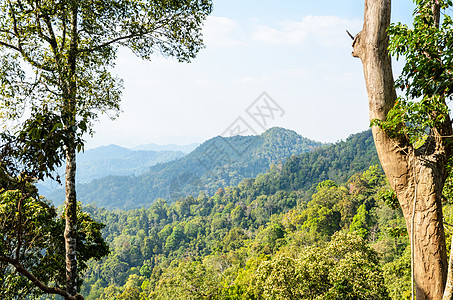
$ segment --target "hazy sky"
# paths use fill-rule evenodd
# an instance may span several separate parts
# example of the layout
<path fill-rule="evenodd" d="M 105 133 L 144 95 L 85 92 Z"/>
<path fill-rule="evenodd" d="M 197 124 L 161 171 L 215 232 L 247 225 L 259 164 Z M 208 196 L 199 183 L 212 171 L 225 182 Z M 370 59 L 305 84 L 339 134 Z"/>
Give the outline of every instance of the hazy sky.
<path fill-rule="evenodd" d="M 113 122 L 104 117 L 95 127 L 95 137 L 88 140 L 87 148 L 110 144 L 116 144 L 128 147 L 149 143 L 168 143 L 185 144 L 193 142 L 200 142 L 223 133 L 239 122 L 258 133 L 271 126 L 279 126 L 294 130 L 305 137 L 324 142 L 334 142 L 368 128 L 368 106 L 361 62 L 351 56 L 351 40 L 344 30 L 355 34 L 360 31 L 363 21 L 364 0 L 327 0 L 319 1 L 297 0 L 214 0 L 214 10 L 204 26 L 204 38 L 206 47 L 191 64 L 182 64 L 170 59 L 157 56 L 150 62 L 144 62 L 126 50 L 120 51 L 115 73 L 124 80 L 122 107 L 123 113 Z M 246 113 L 261 105 L 263 100 L 255 101 L 265 91 L 271 98 L 267 113 L 275 113 L 264 126 L 252 118 L 260 116 Z M 409 22 L 412 11 L 412 2 L 408 0 L 393 0 L 393 21 Z"/>

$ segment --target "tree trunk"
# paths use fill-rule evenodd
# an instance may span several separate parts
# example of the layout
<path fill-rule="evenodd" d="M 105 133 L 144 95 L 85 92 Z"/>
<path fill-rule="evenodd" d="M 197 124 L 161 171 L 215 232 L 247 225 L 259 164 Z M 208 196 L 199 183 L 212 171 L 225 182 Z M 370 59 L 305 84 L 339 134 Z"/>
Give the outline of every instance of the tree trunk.
<path fill-rule="evenodd" d="M 443 186 L 446 176 L 447 153 L 441 136 L 445 134 L 433 130 L 432 135 L 420 149 L 414 149 L 403 135 L 392 139 L 377 127 L 372 128 L 376 147 L 382 166 L 391 186 L 395 191 L 402 208 L 409 234 L 413 243 L 413 270 L 417 300 L 432 299 L 442 299 L 447 273 L 447 262 L 441 200 Z M 385 120 L 389 110 L 393 107 L 397 97 L 395 91 L 390 57 L 387 49 L 388 45 L 387 29 L 390 23 L 391 7 L 391 0 L 365 0 L 365 17 L 363 29 L 355 38 L 353 44 L 353 56 L 361 59 L 363 66 L 369 101 L 369 114 L 370 120 L 376 119 Z"/>
<path fill-rule="evenodd" d="M 71 20 L 70 47 L 68 57 L 68 61 L 69 69 L 65 79 L 67 80 L 68 86 L 64 101 L 64 110 L 63 114 L 66 126 L 69 136 L 69 140 L 66 146 L 66 171 L 65 194 L 66 192 L 65 207 L 66 216 L 65 219 L 65 238 L 66 260 L 66 288 L 68 293 L 72 296 L 76 295 L 82 298 L 77 292 L 78 285 L 77 280 L 77 258 L 76 254 L 77 234 L 77 213 L 76 184 L 75 180 L 76 172 L 76 113 L 77 109 L 76 104 L 77 87 L 76 78 L 76 65 L 78 42 L 78 1 L 71 1 Z"/>
<path fill-rule="evenodd" d="M 65 230 L 64 234 L 65 240 L 66 262 L 66 276 L 67 286 L 66 288 L 68 293 L 73 296 L 77 294 L 77 269 L 76 246 L 77 222 L 77 208 L 75 184 L 76 166 L 76 155 L 74 147 L 66 147 L 66 166 L 65 189 L 66 196 L 65 201 Z"/>

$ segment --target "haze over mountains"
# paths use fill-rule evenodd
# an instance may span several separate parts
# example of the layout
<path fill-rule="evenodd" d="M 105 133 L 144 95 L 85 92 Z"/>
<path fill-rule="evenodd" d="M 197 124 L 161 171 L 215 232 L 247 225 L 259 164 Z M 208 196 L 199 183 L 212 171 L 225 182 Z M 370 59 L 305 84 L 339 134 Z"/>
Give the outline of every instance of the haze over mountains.
<path fill-rule="evenodd" d="M 77 172 L 76 179 L 77 183 L 88 183 L 95 179 L 97 179 L 112 175 L 121 176 L 138 175 L 148 171 L 150 167 L 159 163 L 163 163 L 183 157 L 187 154 L 185 151 L 189 150 L 195 146 L 195 144 L 186 146 L 172 145 L 168 145 L 160 146 L 152 143 L 152 148 L 157 150 L 132 150 L 116 145 L 111 145 L 90 149 L 78 154 L 77 159 Z M 62 188 L 59 184 L 51 180 L 47 180 L 37 184 L 42 195 L 48 196 L 57 189 Z M 63 179 L 64 177 L 64 167 L 60 167 L 58 172 Z M 141 148 L 147 148 L 146 144 Z"/>
<path fill-rule="evenodd" d="M 174 202 L 187 195 L 198 195 L 201 191 L 211 195 L 222 187 L 238 185 L 247 178 L 257 177 L 261 180 L 273 181 L 268 186 L 275 189 L 309 189 L 311 185 L 326 179 L 340 180 L 366 169 L 371 165 L 378 163 L 371 135 L 369 131 L 353 135 L 345 142 L 327 145 L 307 139 L 293 131 L 280 128 L 272 128 L 258 136 L 216 137 L 206 141 L 189 154 L 174 160 L 152 166 L 142 173 L 114 174 L 93 180 L 87 183 L 78 185 L 78 200 L 85 204 L 94 203 L 99 207 L 128 209 L 148 206 L 161 197 L 170 202 Z M 108 153 L 125 153 L 129 150 L 116 146 L 95 149 L 90 155 L 102 155 L 104 149 Z M 57 204 L 62 204 L 64 197 L 63 189 L 61 189 L 47 196 Z M 126 169 L 127 161 L 117 162 Z"/>
<path fill-rule="evenodd" d="M 211 193 L 222 187 L 229 185 L 236 185 L 245 178 L 254 177 L 268 170 L 271 164 L 284 160 L 288 157 L 307 152 L 323 144 L 303 137 L 293 131 L 280 128 L 271 128 L 259 136 L 238 136 L 226 138 L 218 136 L 205 142 L 189 154 L 176 160 L 151 166 L 147 172 L 136 176 L 109 176 L 95 180 L 87 184 L 78 184 L 78 199 L 84 203 L 97 203 L 97 205 L 113 208 L 131 208 L 149 205 L 158 198 L 165 198 L 172 202 L 183 196 L 204 191 Z M 63 202 L 63 191 L 61 190 L 49 196 L 57 205 Z"/>

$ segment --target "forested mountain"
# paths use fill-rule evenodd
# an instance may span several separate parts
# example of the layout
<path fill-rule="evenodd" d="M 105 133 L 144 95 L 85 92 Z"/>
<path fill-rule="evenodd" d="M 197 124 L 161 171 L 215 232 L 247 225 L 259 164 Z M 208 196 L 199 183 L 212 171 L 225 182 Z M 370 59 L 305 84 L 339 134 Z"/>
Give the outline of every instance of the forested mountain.
<path fill-rule="evenodd" d="M 327 180 L 332 180 L 338 182 L 344 182 L 355 173 L 362 172 L 372 165 L 380 164 L 374 144 L 371 129 L 363 132 L 352 135 L 344 141 L 318 148 L 310 152 L 288 158 L 284 164 L 273 165 L 269 172 L 259 175 L 254 181 L 254 185 L 258 186 L 268 194 L 274 193 L 280 190 L 291 191 L 301 189 L 307 190 L 317 185 L 320 181 Z"/>
<path fill-rule="evenodd" d="M 81 292 L 88 299 L 282 299 L 410 299 L 410 249 L 401 210 L 392 205 L 392 198 L 387 194 L 388 184 L 380 168 L 377 164 L 338 183 L 330 180 L 319 182 L 311 194 L 303 190 L 281 191 L 267 195 L 268 188 L 252 179 L 237 186 L 218 190 L 214 196 L 208 198 L 203 192 L 196 197 L 190 196 L 170 204 L 161 198 L 148 209 L 143 208 L 127 211 L 112 211 L 91 206 L 85 208 L 96 219 L 106 224 L 103 235 L 110 246 L 111 254 L 100 262 L 91 261 Z"/>
<path fill-rule="evenodd" d="M 77 181 L 81 183 L 86 183 L 96 179 L 112 175 L 137 175 L 146 172 L 150 167 L 159 163 L 163 163 L 183 157 L 185 153 L 178 151 L 173 151 L 167 150 L 163 151 L 145 150 L 131 150 L 115 145 L 109 145 L 91 149 L 79 155 L 77 160 L 78 166 Z"/>
<path fill-rule="evenodd" d="M 79 183 L 87 183 L 93 180 L 113 175 L 121 176 L 138 175 L 147 171 L 150 167 L 159 163 L 165 163 L 185 156 L 186 154 L 180 151 L 172 151 L 168 150 L 162 151 L 140 150 L 132 150 L 115 145 L 109 145 L 87 150 L 79 154 L 77 158 L 77 170 L 76 181 Z M 50 179 L 38 184 L 40 191 L 43 195 L 48 196 L 53 191 L 62 187 Z M 62 167 L 57 171 L 63 179 L 64 168 Z"/>
<path fill-rule="evenodd" d="M 268 170 L 271 164 L 282 162 L 288 157 L 310 151 L 323 144 L 310 140 L 299 135 L 293 131 L 280 128 L 272 128 L 258 136 L 238 136 L 226 138 L 218 136 L 205 142 L 188 155 L 177 160 L 152 166 L 148 172 L 138 176 L 111 176 L 93 181 L 87 184 L 78 185 L 78 200 L 85 204 L 90 203 L 96 203 L 99 207 L 114 208 L 135 208 L 149 205 L 159 198 L 164 198 L 171 202 L 191 194 L 198 194 L 201 190 L 212 195 L 218 188 L 236 185 L 245 178 L 254 177 Z M 63 192 L 61 191 L 48 197 L 59 205 L 63 199 Z"/>
<path fill-rule="evenodd" d="M 106 225 L 102 232 L 105 240 L 109 245 L 111 254 L 101 260 L 89 262 L 81 292 L 88 299 L 104 300 L 145 299 L 241 299 L 410 299 L 410 250 L 404 219 L 379 165 L 373 144 L 370 130 L 350 136 L 346 141 L 320 147 L 306 153 L 291 156 L 284 161 L 272 165 L 269 171 L 254 178 L 245 178 L 237 185 L 226 186 L 209 195 L 202 191 L 175 200 L 159 199 L 146 208 L 113 211 L 96 205 L 85 206 L 84 210 L 95 220 Z M 200 147 L 215 147 L 221 139 L 215 138 Z M 235 137 L 236 144 L 244 145 L 248 137 Z M 274 157 L 276 152 L 253 152 Z M 245 153 L 254 147 L 248 145 L 243 147 Z M 446 215 L 450 216 L 451 206 L 445 208 Z M 257 146 L 266 144 L 256 139 Z M 159 170 L 165 170 L 163 163 Z"/>

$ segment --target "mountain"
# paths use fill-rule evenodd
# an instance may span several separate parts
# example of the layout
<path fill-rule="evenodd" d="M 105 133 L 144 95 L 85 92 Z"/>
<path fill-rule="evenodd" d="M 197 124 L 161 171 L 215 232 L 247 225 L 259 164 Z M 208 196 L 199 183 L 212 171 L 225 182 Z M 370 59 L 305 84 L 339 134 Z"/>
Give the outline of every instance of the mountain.
<path fill-rule="evenodd" d="M 187 155 L 180 151 L 135 151 L 115 145 L 109 145 L 87 150 L 77 156 L 77 173 L 76 180 L 79 184 L 91 182 L 92 180 L 114 175 L 128 176 L 131 175 L 138 175 L 148 171 L 150 167 L 159 163 L 163 163 L 177 159 Z M 51 195 L 56 190 L 62 188 L 59 184 L 51 180 L 47 180 L 37 184 L 41 194 L 47 196 Z M 57 171 L 62 178 L 64 175 L 64 166 Z"/>
<path fill-rule="evenodd" d="M 274 165 L 268 172 L 261 174 L 255 179 L 243 182 L 241 184 L 252 185 L 254 190 L 257 190 L 259 194 L 271 194 L 281 191 L 308 190 L 313 188 L 320 182 L 326 180 L 332 180 L 342 184 L 346 183 L 347 179 L 357 173 L 363 172 L 371 166 L 380 165 L 380 162 L 375 147 L 371 129 L 363 132 L 352 135 L 344 141 L 318 148 L 310 152 L 288 158 L 284 164 Z"/>
<path fill-rule="evenodd" d="M 112 253 L 104 259 L 89 263 L 81 290 L 86 299 L 120 299 L 134 288 L 136 294 L 153 299 L 167 299 L 168 294 L 177 299 L 204 299 L 207 294 L 216 299 L 276 299 L 264 293 L 278 286 L 280 299 L 313 299 L 328 299 L 334 292 L 337 299 L 405 299 L 404 295 L 410 295 L 410 245 L 405 222 L 400 209 L 392 209 L 379 195 L 389 188 L 386 178 L 378 164 L 367 167 L 378 162 L 370 130 L 350 136 L 347 140 L 287 158 L 285 163 L 274 165 L 269 171 L 254 178 L 244 180 L 238 185 L 221 189 L 211 196 L 203 194 L 182 198 L 172 203 L 160 199 L 147 208 L 111 211 L 90 205 L 83 208 L 95 219 L 106 225 L 102 233 Z M 321 287 L 314 290 L 306 287 L 317 285 Z M 287 279 L 298 277 L 297 283 Z"/>
<path fill-rule="evenodd" d="M 188 155 L 173 161 L 152 166 L 149 171 L 138 176 L 111 176 L 93 181 L 87 184 L 78 184 L 78 200 L 86 204 L 95 202 L 100 207 L 117 208 L 133 208 L 151 205 L 157 198 L 164 198 L 171 202 L 190 194 L 198 194 L 201 190 L 211 194 L 221 187 L 236 185 L 245 178 L 255 177 L 259 174 L 267 171 L 272 164 L 282 162 L 288 157 L 310 151 L 323 145 L 321 143 L 310 140 L 299 135 L 293 131 L 280 128 L 272 128 L 258 136 L 236 136 L 227 138 L 218 136 L 205 142 Z M 48 197 L 57 204 L 63 203 L 63 189 Z"/>
<path fill-rule="evenodd" d="M 200 144 L 201 143 L 194 143 L 186 145 L 178 145 L 174 144 L 160 145 L 153 143 L 149 143 L 151 144 L 140 145 L 133 148 L 130 150 L 140 151 L 138 150 L 155 151 L 177 151 L 185 153 L 189 153 L 196 149 Z"/>
<path fill-rule="evenodd" d="M 183 157 L 185 153 L 178 151 L 153 151 L 149 150 L 143 151 L 134 151 L 115 145 L 103 146 L 89 150 L 79 155 L 77 160 L 78 166 L 77 181 L 80 183 L 86 183 L 96 179 L 112 175 L 136 175 L 144 173 L 153 165 L 170 161 Z"/>

